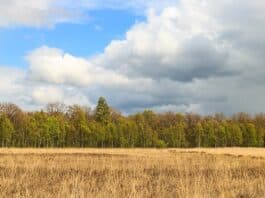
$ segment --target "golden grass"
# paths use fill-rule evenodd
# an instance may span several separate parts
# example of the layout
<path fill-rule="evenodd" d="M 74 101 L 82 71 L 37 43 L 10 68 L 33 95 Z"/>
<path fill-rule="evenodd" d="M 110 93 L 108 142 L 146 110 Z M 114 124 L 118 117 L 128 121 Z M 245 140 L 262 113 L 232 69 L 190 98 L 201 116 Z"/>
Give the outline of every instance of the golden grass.
<path fill-rule="evenodd" d="M 87 149 L 15 149 L 0 149 L 0 197 L 105 197 L 210 197 L 265 197 L 265 149 L 243 148 L 205 149 Z"/>

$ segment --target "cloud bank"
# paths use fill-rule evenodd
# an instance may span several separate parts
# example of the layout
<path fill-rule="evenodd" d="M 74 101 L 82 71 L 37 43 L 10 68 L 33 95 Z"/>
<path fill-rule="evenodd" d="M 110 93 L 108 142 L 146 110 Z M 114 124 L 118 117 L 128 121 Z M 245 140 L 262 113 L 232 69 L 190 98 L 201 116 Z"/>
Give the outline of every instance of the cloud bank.
<path fill-rule="evenodd" d="M 224 0 L 219 2 L 208 0 L 168 1 L 161 11 L 154 8 L 149 10 L 145 21 L 137 23 L 126 32 L 124 40 L 113 40 L 102 53 L 91 58 L 77 57 L 60 49 L 43 46 L 27 54 L 28 70 L 19 72 L 2 67 L 1 73 L 12 73 L 12 78 L 1 78 L 0 91 L 10 90 L 2 100 L 12 98 L 12 94 L 20 95 L 23 99 L 15 99 L 28 106 L 37 106 L 45 103 L 58 101 L 68 103 L 75 102 L 94 106 L 98 96 L 105 96 L 113 106 L 127 113 L 139 111 L 147 108 L 159 111 L 167 111 L 196 112 L 204 114 L 219 112 L 224 112 L 228 114 L 240 111 L 244 111 L 252 113 L 264 112 L 265 88 L 264 83 L 265 69 L 264 65 L 265 39 L 263 32 L 265 20 L 265 3 L 257 0 L 250 1 L 244 0 Z M 84 7 L 91 7 L 117 5 L 112 1 L 106 1 L 104 5 L 100 5 L 92 1 L 80 1 Z M 128 5 L 122 4 L 120 8 L 126 9 L 138 1 L 128 1 Z M 146 1 L 150 2 L 140 7 L 152 7 L 151 3 L 156 1 Z"/>

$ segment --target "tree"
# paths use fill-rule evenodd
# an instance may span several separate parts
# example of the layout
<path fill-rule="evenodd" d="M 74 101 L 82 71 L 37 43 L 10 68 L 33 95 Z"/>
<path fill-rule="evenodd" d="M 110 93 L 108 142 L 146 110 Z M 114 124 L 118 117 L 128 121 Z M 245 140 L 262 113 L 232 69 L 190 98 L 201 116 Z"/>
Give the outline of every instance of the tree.
<path fill-rule="evenodd" d="M 95 115 L 96 121 L 101 123 L 106 124 L 110 121 L 110 109 L 105 99 L 106 98 L 100 97 L 98 101 L 98 103 L 96 109 Z"/>
<path fill-rule="evenodd" d="M 17 105 L 10 103 L 1 103 L 0 106 L 0 113 L 2 113 L 6 115 L 12 124 L 14 129 L 12 136 L 12 146 L 23 146 L 26 144 L 27 128 L 27 120 L 28 122 L 27 116 Z"/>
<path fill-rule="evenodd" d="M 48 147 L 51 141 L 51 137 L 49 131 L 48 121 L 48 117 L 46 113 L 42 111 L 38 112 L 35 112 L 33 115 L 34 122 L 35 124 L 35 128 L 33 132 L 34 134 L 35 132 L 37 136 L 35 137 L 37 140 L 38 147 Z"/>
<path fill-rule="evenodd" d="M 197 133 L 195 129 L 197 124 L 201 119 L 201 117 L 199 115 L 195 114 L 187 114 L 185 117 L 185 121 L 187 126 L 186 129 L 185 134 L 186 132 L 186 138 L 190 147 L 197 147 L 198 145 L 198 143 L 196 138 L 197 136 L 198 138 Z"/>
<path fill-rule="evenodd" d="M 244 136 L 245 146 L 256 146 L 257 142 L 256 137 L 256 130 L 254 124 L 250 123 L 247 123 L 245 127 L 246 127 L 246 130 Z"/>
<path fill-rule="evenodd" d="M 65 104 L 61 103 L 49 103 L 48 105 L 47 103 L 46 110 L 49 115 L 60 115 L 65 113 L 67 109 L 67 106 Z"/>
<path fill-rule="evenodd" d="M 63 131 L 60 130 L 62 129 L 61 127 L 62 123 L 60 123 L 58 118 L 55 116 L 49 116 L 47 120 L 47 128 L 50 139 L 50 140 L 49 144 L 53 147 L 55 146 L 57 147 L 61 145 L 63 141 L 61 140 L 64 139 L 63 135 Z"/>
<path fill-rule="evenodd" d="M 256 114 L 254 121 L 257 131 L 257 146 L 265 146 L 265 114 L 258 114 L 257 116 Z"/>
<path fill-rule="evenodd" d="M 1 116 L 0 114 L 0 139 L 2 147 L 4 146 L 8 146 L 11 140 L 12 134 L 14 129 L 12 124 L 8 118 L 6 114 L 2 114 Z"/>
<path fill-rule="evenodd" d="M 165 129 L 162 130 L 160 134 L 160 139 L 164 141 L 165 145 L 166 143 L 168 147 L 183 147 L 187 146 L 187 143 L 185 135 L 185 123 L 181 122 L 178 122 L 174 124 Z"/>
<path fill-rule="evenodd" d="M 216 126 L 216 121 L 211 118 L 212 117 L 208 117 L 204 119 L 202 123 L 204 135 L 203 136 L 202 143 L 204 147 L 216 147 L 216 130 L 217 124 Z"/>
<path fill-rule="evenodd" d="M 243 138 L 241 130 L 238 124 L 234 122 L 230 122 L 227 126 L 227 134 L 229 134 L 229 146 L 241 146 L 243 142 Z"/>
<path fill-rule="evenodd" d="M 257 146 L 262 146 L 260 147 L 265 146 L 264 143 L 265 143 L 264 139 L 265 141 L 265 128 L 261 127 L 258 127 L 257 130 Z"/>
<path fill-rule="evenodd" d="M 201 143 L 203 138 L 204 132 L 204 130 L 200 122 L 198 122 L 195 127 L 195 132 L 196 136 L 195 134 L 196 142 L 197 147 L 201 147 Z"/>
<path fill-rule="evenodd" d="M 225 147 L 227 144 L 227 136 L 226 129 L 224 125 L 224 123 L 217 123 L 216 130 L 216 146 L 221 147 Z"/>
<path fill-rule="evenodd" d="M 14 104 L 6 103 L 0 105 L 0 146 L 37 147 L 141 147 L 206 147 L 229 146 L 265 146 L 265 114 L 259 114 L 255 116 L 251 116 L 245 113 L 239 113 L 229 118 L 220 113 L 212 116 L 202 116 L 195 114 L 188 114 L 184 115 L 176 113 L 170 112 L 158 114 L 150 110 L 146 110 L 129 116 L 122 115 L 119 111 L 111 108 L 103 97 L 100 97 L 95 112 L 88 107 L 76 105 L 68 106 L 57 103 L 49 104 L 44 111 L 25 112 Z"/>
<path fill-rule="evenodd" d="M 84 140 L 87 139 L 88 134 L 90 131 L 88 127 L 88 125 L 86 117 L 86 110 L 83 108 L 77 105 L 74 105 L 70 107 L 68 112 L 70 127 L 68 135 L 68 143 L 69 141 L 71 145 L 74 146 L 84 147 Z"/>

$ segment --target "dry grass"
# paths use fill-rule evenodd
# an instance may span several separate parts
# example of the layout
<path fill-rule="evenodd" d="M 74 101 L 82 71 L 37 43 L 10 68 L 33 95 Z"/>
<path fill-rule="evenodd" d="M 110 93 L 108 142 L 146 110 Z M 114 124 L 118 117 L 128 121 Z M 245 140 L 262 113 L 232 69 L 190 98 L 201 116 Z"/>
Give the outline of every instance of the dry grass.
<path fill-rule="evenodd" d="M 127 149 L 0 149 L 0 197 L 105 197 L 210 197 L 265 197 L 265 149 L 252 149 L 231 148 L 229 149 Z"/>

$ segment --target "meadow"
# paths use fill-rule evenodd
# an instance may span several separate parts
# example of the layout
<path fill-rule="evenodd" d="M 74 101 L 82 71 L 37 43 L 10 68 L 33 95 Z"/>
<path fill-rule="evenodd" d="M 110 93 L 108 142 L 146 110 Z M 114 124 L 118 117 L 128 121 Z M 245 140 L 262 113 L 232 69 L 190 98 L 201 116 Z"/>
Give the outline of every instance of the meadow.
<path fill-rule="evenodd" d="M 72 148 L 66 149 L 34 149 L 2 148 L 0 151 L 0 197 L 81 197 L 177 197 L 265 197 L 265 148 L 227 148 L 205 149 L 76 149 Z"/>

